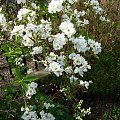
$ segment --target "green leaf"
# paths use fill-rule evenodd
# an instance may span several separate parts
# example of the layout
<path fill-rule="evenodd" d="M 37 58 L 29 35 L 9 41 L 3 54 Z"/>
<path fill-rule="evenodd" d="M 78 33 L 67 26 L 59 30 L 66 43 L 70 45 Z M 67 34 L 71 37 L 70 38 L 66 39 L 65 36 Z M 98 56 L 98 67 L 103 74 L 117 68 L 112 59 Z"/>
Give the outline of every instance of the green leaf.
<path fill-rule="evenodd" d="M 2 45 L 1 49 L 6 52 L 9 52 L 9 48 L 8 44 L 3 44 L 5 45 Z"/>
<path fill-rule="evenodd" d="M 40 3 L 40 7 L 42 7 L 42 9 L 45 5 L 45 0 L 41 0 L 39 1 Z"/>
<path fill-rule="evenodd" d="M 27 77 L 23 78 L 23 81 L 28 82 L 36 81 L 38 78 L 35 76 L 25 76 Z"/>
<path fill-rule="evenodd" d="M 25 91 L 28 89 L 28 84 L 27 83 L 23 83 L 22 86 Z"/>
<path fill-rule="evenodd" d="M 21 80 L 23 78 L 22 71 L 21 73 L 20 69 L 16 68 L 13 68 L 13 70 L 15 77 L 16 80 Z"/>

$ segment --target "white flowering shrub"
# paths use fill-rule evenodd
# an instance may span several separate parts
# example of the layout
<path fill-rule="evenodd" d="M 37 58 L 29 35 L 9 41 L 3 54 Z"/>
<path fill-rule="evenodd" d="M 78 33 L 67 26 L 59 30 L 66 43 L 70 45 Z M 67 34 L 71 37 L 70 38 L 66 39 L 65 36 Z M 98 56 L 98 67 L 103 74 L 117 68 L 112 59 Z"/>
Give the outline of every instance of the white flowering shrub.
<path fill-rule="evenodd" d="M 36 62 L 43 65 L 46 71 L 52 74 L 56 79 L 62 76 L 66 79 L 61 81 L 60 91 L 65 93 L 64 90 L 73 85 L 78 85 L 87 89 L 92 82 L 91 80 L 83 81 L 82 78 L 87 71 L 91 69 L 90 61 L 86 61 L 90 55 L 96 55 L 100 53 L 102 49 L 101 44 L 98 40 L 93 37 L 89 36 L 89 31 L 88 29 L 91 23 L 90 16 L 90 12 L 94 13 L 94 15 L 98 16 L 100 21 L 109 22 L 104 13 L 104 10 L 100 6 L 98 0 L 50 0 L 46 1 L 42 0 L 43 1 L 31 0 L 16 0 L 17 4 L 21 4 L 21 8 L 18 11 L 16 18 L 10 21 L 6 19 L 4 14 L 2 12 L 2 8 L 0 8 L 0 26 L 2 27 L 1 32 L 5 32 L 5 35 L 7 35 L 9 40 L 5 39 L 4 43 L 1 44 L 4 51 L 6 57 L 8 57 L 8 62 L 11 66 L 13 74 L 15 78 L 15 85 L 21 85 L 24 91 L 23 96 L 25 97 L 24 101 L 29 101 L 34 94 L 35 96 L 38 84 L 34 82 L 37 79 L 34 77 L 30 77 L 29 74 L 33 72 L 31 67 L 26 62 Z M 33 111 L 32 105 L 21 109 L 25 112 L 22 116 L 22 119 L 27 120 L 55 120 L 55 117 L 50 113 L 48 113 L 43 110 L 40 113 L 40 117 L 38 117 L 36 111 Z M 75 116 L 76 118 L 81 120 L 83 115 L 84 117 L 89 111 L 87 112 L 81 109 L 82 116 Z M 47 110 L 49 107 L 53 107 L 55 106 L 45 103 L 44 105 Z M 79 5 L 84 6 L 79 9 Z M 4 39 L 4 35 L 0 37 Z M 41 69 L 37 66 L 36 64 L 37 69 Z"/>

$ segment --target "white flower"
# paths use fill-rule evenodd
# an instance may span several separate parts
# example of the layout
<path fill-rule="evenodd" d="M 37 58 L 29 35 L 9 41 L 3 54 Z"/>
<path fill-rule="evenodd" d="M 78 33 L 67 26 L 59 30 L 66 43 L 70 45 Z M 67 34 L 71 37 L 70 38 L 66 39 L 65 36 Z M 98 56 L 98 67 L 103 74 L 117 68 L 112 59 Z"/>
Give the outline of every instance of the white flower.
<path fill-rule="evenodd" d="M 102 47 L 101 49 L 101 43 L 95 42 L 94 40 L 90 39 L 89 38 L 88 43 L 92 49 L 92 52 L 93 50 L 94 54 L 99 54 L 97 53 L 101 52 Z"/>
<path fill-rule="evenodd" d="M 92 66 L 88 65 L 88 62 L 85 60 L 86 59 L 78 54 L 75 54 L 77 55 L 72 58 L 74 60 L 73 63 L 75 67 L 74 72 L 74 73 L 78 73 L 82 78 L 85 71 L 86 73 L 87 71 L 87 69 L 91 69 L 91 67 Z M 77 66 L 77 67 L 76 68 L 76 66 Z"/>
<path fill-rule="evenodd" d="M 58 78 L 61 74 L 62 75 L 63 70 L 62 66 L 58 63 L 53 61 L 53 62 L 50 63 L 48 69 L 51 73 L 52 71 Z"/>
<path fill-rule="evenodd" d="M 76 33 L 76 31 L 74 27 L 74 24 L 72 23 L 68 20 L 63 22 L 62 22 L 60 26 L 59 27 L 62 32 L 70 38 L 70 37 Z"/>
<path fill-rule="evenodd" d="M 89 65 L 82 65 L 84 66 L 76 67 L 75 68 L 74 73 L 79 73 L 80 76 L 83 77 L 85 71 L 86 73 L 87 71 L 87 69 L 91 69 L 91 66 Z"/>
<path fill-rule="evenodd" d="M 69 56 L 69 59 L 72 59 L 73 60 L 76 55 L 75 53 L 71 53 Z"/>
<path fill-rule="evenodd" d="M 54 36 L 53 45 L 54 50 L 59 50 L 63 48 L 63 45 L 65 45 L 67 40 L 64 35 L 65 34 L 61 34 L 59 32 L 58 34 Z"/>
<path fill-rule="evenodd" d="M 76 65 L 80 65 L 85 63 L 85 58 L 81 56 L 79 55 L 81 54 L 75 54 L 74 56 L 74 53 L 69 55 L 73 55 L 72 60 L 74 60 L 73 64 L 76 66 Z"/>
<path fill-rule="evenodd" d="M 57 55 L 52 52 L 51 51 L 50 55 L 45 58 L 45 60 L 44 65 L 45 65 L 47 70 L 54 73 L 58 78 L 61 74 L 62 75 L 63 70 L 64 71 L 63 67 L 65 63 L 64 62 L 65 57 L 61 52 L 59 57 L 58 55 Z"/>
<path fill-rule="evenodd" d="M 37 32 L 37 25 L 31 24 L 33 23 L 28 23 L 26 27 L 26 30 L 30 31 Z"/>
<path fill-rule="evenodd" d="M 50 113 L 48 113 L 47 116 L 47 120 L 55 120 L 55 117 Z"/>
<path fill-rule="evenodd" d="M 4 15 L 5 14 L 0 13 L 0 23 L 1 25 L 5 25 L 6 23 L 6 19 Z"/>
<path fill-rule="evenodd" d="M 98 0 L 90 0 L 89 2 L 91 6 L 92 4 L 94 11 L 95 9 L 96 14 L 101 14 L 104 10 L 101 8 L 99 3 Z"/>
<path fill-rule="evenodd" d="M 18 26 L 14 26 L 13 30 L 11 32 L 12 37 L 14 35 L 21 36 L 22 38 L 23 34 L 25 28 L 24 25 L 20 25 Z"/>
<path fill-rule="evenodd" d="M 35 10 L 40 8 L 39 7 L 39 5 L 38 7 L 35 3 L 31 3 L 31 5 Z"/>
<path fill-rule="evenodd" d="M 26 3 L 26 0 L 16 0 L 17 2 L 17 4 Z"/>
<path fill-rule="evenodd" d="M 30 11 L 31 13 L 31 10 L 24 8 L 23 8 L 19 10 L 18 13 L 17 17 L 19 21 L 23 19 L 22 18 L 26 16 Z"/>
<path fill-rule="evenodd" d="M 29 100 L 30 99 L 32 95 L 36 94 L 36 91 L 32 88 L 28 89 L 28 91 L 26 92 L 26 96 Z"/>
<path fill-rule="evenodd" d="M 87 41 L 86 41 L 84 36 L 79 36 L 81 37 L 72 39 L 72 41 L 74 44 L 74 48 L 78 50 L 78 52 L 85 52 L 89 49 L 88 46 Z"/>
<path fill-rule="evenodd" d="M 32 54 L 37 54 L 42 53 L 42 47 L 41 46 L 39 47 L 34 47 L 33 50 Z"/>
<path fill-rule="evenodd" d="M 48 103 L 44 103 L 44 107 L 47 109 L 49 109 L 49 107 L 54 107 L 56 105 Z"/>
<path fill-rule="evenodd" d="M 94 6 L 93 8 L 96 12 L 96 14 L 99 14 L 103 12 L 104 10 L 101 8 L 97 6 Z"/>
<path fill-rule="evenodd" d="M 109 22 L 111 21 L 109 19 L 105 19 L 107 18 L 103 16 L 100 16 L 100 20 L 102 21 Z"/>
<path fill-rule="evenodd" d="M 33 72 L 33 69 L 32 68 L 27 70 L 27 74 L 29 74 Z"/>
<path fill-rule="evenodd" d="M 0 13 L 2 11 L 2 7 L 0 7 Z"/>
<path fill-rule="evenodd" d="M 4 15 L 5 14 L 0 13 L 0 22 L 0 26 L 2 26 L 2 31 L 7 31 L 7 24 L 6 19 Z M 2 8 L 0 8 L 0 12 L 1 12 Z"/>
<path fill-rule="evenodd" d="M 55 117 L 50 113 L 46 113 L 42 110 L 40 113 L 41 119 L 39 120 L 55 120 Z"/>
<path fill-rule="evenodd" d="M 83 16 L 87 13 L 84 11 L 85 10 L 81 11 L 77 14 L 80 16 Z"/>
<path fill-rule="evenodd" d="M 77 115 L 76 120 L 84 120 L 80 117 L 82 116 L 78 116 Z"/>
<path fill-rule="evenodd" d="M 46 57 L 46 61 L 49 63 L 50 63 L 55 60 L 56 61 L 58 56 L 59 55 L 57 55 L 52 52 L 50 52 L 49 56 Z"/>
<path fill-rule="evenodd" d="M 97 6 L 99 6 L 99 4 L 98 0 L 90 0 L 90 5 Z"/>
<path fill-rule="evenodd" d="M 21 58 L 16 58 L 15 61 L 16 65 L 23 67 L 24 66 L 23 59 Z"/>
<path fill-rule="evenodd" d="M 102 16 L 100 16 L 100 20 L 102 21 L 106 21 L 106 18 Z"/>
<path fill-rule="evenodd" d="M 21 111 L 24 111 L 24 114 L 20 117 L 24 120 L 40 120 L 37 115 L 36 112 L 37 111 L 32 111 L 32 108 L 34 107 L 30 106 L 25 108 L 23 108 L 22 106 Z"/>
<path fill-rule="evenodd" d="M 77 55 L 73 58 L 74 61 L 73 62 L 74 66 L 79 65 L 84 65 L 86 62 L 85 58 L 79 55 L 80 54 L 75 54 Z"/>
<path fill-rule="evenodd" d="M 23 46 L 27 46 L 30 47 L 34 45 L 34 43 L 29 37 L 25 35 L 24 37 L 23 35 L 23 38 L 22 43 L 25 45 Z"/>
<path fill-rule="evenodd" d="M 44 39 L 48 38 L 51 34 L 52 29 L 51 24 L 52 23 L 47 20 L 41 19 L 41 23 L 42 24 L 38 25 L 37 30 L 40 34 L 41 38 Z"/>
<path fill-rule="evenodd" d="M 26 96 L 29 100 L 30 99 L 32 95 L 36 94 L 36 90 L 35 90 L 37 87 L 38 86 L 37 83 L 31 82 L 31 84 L 28 84 L 28 90 L 26 92 Z"/>
<path fill-rule="evenodd" d="M 94 54 L 99 54 L 97 53 L 101 52 L 101 43 L 96 42 L 94 48 L 93 46 L 93 50 Z"/>
<path fill-rule="evenodd" d="M 89 85 L 93 82 L 91 81 L 86 81 L 80 80 L 80 85 L 83 86 L 87 89 L 88 89 Z"/>
<path fill-rule="evenodd" d="M 85 19 L 83 21 L 79 20 L 77 22 L 78 26 L 84 26 L 89 24 L 89 21 Z"/>
<path fill-rule="evenodd" d="M 25 8 L 21 8 L 18 12 L 17 16 L 18 20 L 19 21 L 20 21 L 24 18 L 27 17 L 27 21 L 28 20 L 31 22 L 35 17 L 35 12 L 31 10 Z"/>
<path fill-rule="evenodd" d="M 48 11 L 49 13 L 53 13 L 60 12 L 63 8 L 62 4 L 63 0 L 62 1 L 61 3 L 61 0 L 53 0 L 49 3 L 48 7 Z"/>

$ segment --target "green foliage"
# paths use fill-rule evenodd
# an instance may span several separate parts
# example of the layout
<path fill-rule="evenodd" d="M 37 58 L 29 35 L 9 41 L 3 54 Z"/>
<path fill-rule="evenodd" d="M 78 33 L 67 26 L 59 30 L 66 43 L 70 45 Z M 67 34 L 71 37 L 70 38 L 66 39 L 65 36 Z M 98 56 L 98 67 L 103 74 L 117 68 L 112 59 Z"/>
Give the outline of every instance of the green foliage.
<path fill-rule="evenodd" d="M 120 47 L 120 43 L 118 42 L 113 44 L 115 45 L 116 43 L 116 47 L 111 51 L 109 49 L 103 50 L 103 51 L 99 56 L 99 60 L 95 58 L 96 59 L 92 60 L 93 65 L 91 71 L 88 72 L 85 78 L 85 79 L 92 80 L 94 84 L 91 85 L 89 90 L 91 94 L 92 93 L 98 94 L 105 95 L 109 94 L 114 93 L 112 94 L 116 93 L 117 89 L 119 89 L 120 87 L 120 83 L 119 85 L 120 81 L 120 51 L 119 53 Z"/>
<path fill-rule="evenodd" d="M 71 116 L 73 115 L 70 115 L 68 109 L 66 109 L 63 105 L 57 104 L 59 105 L 55 105 L 55 108 L 50 110 L 53 115 L 54 115 L 57 120 L 73 120 L 75 119 Z"/>
<path fill-rule="evenodd" d="M 105 112 L 103 116 L 103 120 L 119 120 L 120 118 L 120 107 L 116 106 L 113 106 L 109 112 Z"/>

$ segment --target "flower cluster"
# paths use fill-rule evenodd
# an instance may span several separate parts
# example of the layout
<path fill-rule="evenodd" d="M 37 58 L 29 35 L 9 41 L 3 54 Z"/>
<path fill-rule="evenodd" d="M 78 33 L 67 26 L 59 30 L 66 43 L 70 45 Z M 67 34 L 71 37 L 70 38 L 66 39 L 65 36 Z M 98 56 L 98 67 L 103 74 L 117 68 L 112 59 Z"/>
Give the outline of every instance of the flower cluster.
<path fill-rule="evenodd" d="M 48 6 L 48 12 L 50 13 L 54 13 L 59 12 L 63 10 L 65 6 L 63 6 L 64 2 L 66 2 L 70 4 L 73 4 L 79 0 L 51 0 L 51 1 Z"/>
<path fill-rule="evenodd" d="M 75 109 L 76 111 L 76 113 L 74 115 L 75 119 L 78 120 L 84 120 L 82 118 L 87 115 L 90 115 L 91 113 L 91 108 L 88 108 L 86 111 L 83 107 L 82 109 L 81 106 L 83 102 L 83 100 L 80 100 L 78 104 L 77 104 Z"/>
<path fill-rule="evenodd" d="M 42 110 L 40 113 L 41 119 L 39 120 L 55 120 L 55 117 L 50 113 L 46 113 Z"/>
<path fill-rule="evenodd" d="M 37 111 L 33 111 L 33 106 L 29 105 L 31 106 L 28 106 L 24 108 L 22 106 L 21 111 L 22 111 L 25 113 L 20 117 L 24 120 L 55 120 L 55 117 L 50 113 L 46 113 L 43 109 L 40 113 L 40 119 L 38 116 L 36 112 Z M 44 107 L 47 109 L 50 107 L 54 107 L 54 104 L 46 103 L 44 103 Z"/>
<path fill-rule="evenodd" d="M 77 38 L 72 38 L 71 40 L 74 45 L 74 49 L 77 49 L 78 52 L 87 52 L 85 51 L 89 50 L 89 48 L 87 42 L 87 41 L 84 36 L 80 36 Z"/>
<path fill-rule="evenodd" d="M 90 84 L 91 83 L 93 82 L 91 81 L 84 81 L 80 80 L 80 85 L 85 87 L 87 90 Z"/>
<path fill-rule="evenodd" d="M 87 71 L 87 69 L 91 69 L 91 66 L 87 64 L 89 63 L 85 60 L 85 58 L 79 54 L 71 53 L 69 56 L 69 60 L 70 58 L 73 62 L 74 68 L 73 66 L 74 70 L 74 73 L 78 73 L 82 78 L 85 71 L 86 73 Z"/>
<path fill-rule="evenodd" d="M 104 12 L 105 11 L 101 8 L 98 0 L 91 0 L 87 2 L 84 3 L 88 5 L 89 4 L 94 8 L 92 9 L 96 12 L 95 13 L 100 15 L 100 19 L 101 21 L 110 22 L 110 20 L 106 18 L 106 17 L 102 15 Z"/>
<path fill-rule="evenodd" d="M 62 7 L 63 0 L 62 1 L 58 0 L 52 0 L 49 4 L 48 9 L 49 13 L 53 13 L 60 12 L 62 10 L 63 6 Z"/>
<path fill-rule="evenodd" d="M 26 17 L 29 22 L 30 22 L 34 20 L 35 18 L 35 13 L 36 15 L 35 11 L 30 10 L 25 8 L 23 8 L 19 10 L 17 15 L 18 21 L 24 20 Z"/>
<path fill-rule="evenodd" d="M 24 111 L 24 114 L 20 117 L 24 120 L 40 120 L 37 115 L 36 111 L 32 111 L 33 107 L 34 106 L 30 106 L 23 108 L 22 106 L 21 111 Z"/>
<path fill-rule="evenodd" d="M 15 61 L 16 65 L 22 67 L 24 66 L 23 60 L 20 56 L 20 58 L 16 58 Z"/>
<path fill-rule="evenodd" d="M 38 25 L 37 30 L 39 33 L 41 37 L 41 39 L 45 39 L 49 37 L 51 34 L 52 29 L 51 24 L 52 23 L 47 20 L 41 19 L 41 23 L 42 24 Z"/>
<path fill-rule="evenodd" d="M 39 10 L 39 6 L 35 5 L 37 4 L 33 2 L 32 4 L 31 2 L 31 7 L 35 9 L 35 10 Z"/>
<path fill-rule="evenodd" d="M 39 120 L 55 120 L 55 117 L 50 113 L 46 113 L 43 109 L 40 113 L 41 119 Z M 50 107 L 55 107 L 55 105 L 53 104 L 47 103 L 45 102 L 43 106 L 44 106 L 47 111 Z"/>
<path fill-rule="evenodd" d="M 11 36 L 17 36 L 21 38 L 22 40 L 22 44 L 25 46 L 29 46 L 29 47 L 34 45 L 34 42 L 32 40 L 32 33 L 30 31 L 28 26 L 27 25 L 26 29 L 24 25 L 17 25 L 19 26 L 14 26 L 13 30 L 11 32 Z"/>
<path fill-rule="evenodd" d="M 94 40 L 90 39 L 89 38 L 88 43 L 92 49 L 92 52 L 93 50 L 94 54 L 99 54 L 97 53 L 101 52 L 101 43 L 95 42 Z"/>
<path fill-rule="evenodd" d="M 44 60 L 44 65 L 45 65 L 47 70 L 54 73 L 55 75 L 59 77 L 61 74 L 62 76 L 62 74 L 64 70 L 63 68 L 64 64 L 64 55 L 61 54 L 60 56 L 57 55 L 52 52 L 51 52 L 49 56 L 47 56 L 45 62 Z"/>
<path fill-rule="evenodd" d="M 53 35 L 48 39 L 50 43 L 51 41 L 53 45 L 53 49 L 55 50 L 59 50 L 62 49 L 65 44 L 66 44 L 67 40 L 68 39 L 64 37 L 66 36 L 62 33 L 63 34 L 57 33 L 59 34 Z"/>
<path fill-rule="evenodd" d="M 103 11 L 103 9 L 101 8 L 99 3 L 98 0 L 90 0 L 89 3 L 90 1 L 90 5 L 92 5 L 94 10 L 95 10 L 96 14 L 101 14 Z"/>
<path fill-rule="evenodd" d="M 46 103 L 45 101 L 44 106 L 47 110 L 48 109 L 51 107 L 55 107 L 55 105 L 54 104 Z"/>
<path fill-rule="evenodd" d="M 28 90 L 26 92 L 26 96 L 29 100 L 30 99 L 32 95 L 36 94 L 36 90 L 35 90 L 37 87 L 38 86 L 37 83 L 31 82 L 32 83 L 28 84 Z"/>
<path fill-rule="evenodd" d="M 74 27 L 74 24 L 72 23 L 68 20 L 63 22 L 62 22 L 60 26 L 59 27 L 62 32 L 66 35 L 69 37 L 67 38 L 69 38 L 76 33 L 76 31 Z M 67 26 L 67 27 L 66 28 L 66 26 Z"/>
<path fill-rule="evenodd" d="M 28 75 L 33 72 L 33 69 L 31 68 L 30 67 L 27 71 L 27 73 Z"/>

